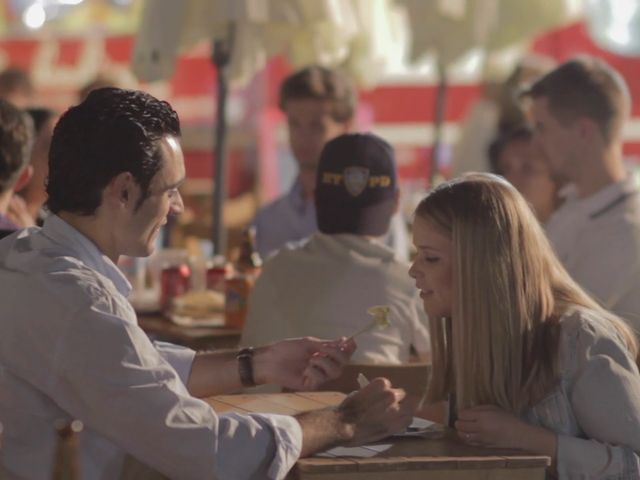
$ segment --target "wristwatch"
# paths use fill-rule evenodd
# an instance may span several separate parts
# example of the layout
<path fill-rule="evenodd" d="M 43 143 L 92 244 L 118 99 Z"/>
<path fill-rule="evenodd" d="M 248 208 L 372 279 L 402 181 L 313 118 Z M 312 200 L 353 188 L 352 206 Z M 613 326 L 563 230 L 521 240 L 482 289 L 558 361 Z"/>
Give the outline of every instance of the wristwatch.
<path fill-rule="evenodd" d="M 238 370 L 241 383 L 244 387 L 252 387 L 256 386 L 253 370 L 253 357 L 254 351 L 253 347 L 248 347 L 240 350 L 236 356 L 238 363 Z"/>

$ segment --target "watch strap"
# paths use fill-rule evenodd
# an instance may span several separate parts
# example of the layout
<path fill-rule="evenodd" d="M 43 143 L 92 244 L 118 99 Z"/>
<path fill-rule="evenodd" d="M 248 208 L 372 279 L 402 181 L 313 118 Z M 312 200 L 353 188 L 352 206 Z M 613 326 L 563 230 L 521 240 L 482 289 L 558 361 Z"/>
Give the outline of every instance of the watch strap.
<path fill-rule="evenodd" d="M 254 350 L 251 346 L 240 350 L 236 356 L 238 364 L 238 370 L 241 383 L 244 387 L 251 387 L 256 386 L 253 369 L 253 358 Z"/>

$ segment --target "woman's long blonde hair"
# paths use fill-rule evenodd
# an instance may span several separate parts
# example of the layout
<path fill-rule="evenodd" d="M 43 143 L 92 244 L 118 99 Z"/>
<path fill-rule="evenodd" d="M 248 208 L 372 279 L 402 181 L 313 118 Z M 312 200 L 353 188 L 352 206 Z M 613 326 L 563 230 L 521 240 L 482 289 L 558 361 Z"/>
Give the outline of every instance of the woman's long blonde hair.
<path fill-rule="evenodd" d="M 556 257 L 537 220 L 521 195 L 502 178 L 488 174 L 469 174 L 436 187 L 418 206 L 415 215 L 433 223 L 452 239 L 453 302 L 451 319 L 430 318 L 433 366 L 427 397 L 430 402 L 445 400 L 449 394 L 455 392 L 459 409 L 481 404 L 494 404 L 517 414 L 539 400 L 555 386 L 558 376 L 559 319 L 567 309 L 575 305 L 594 310 L 608 319 L 624 340 L 633 357 L 637 358 L 638 348 L 635 336 L 624 322 L 603 309 L 573 281 Z"/>

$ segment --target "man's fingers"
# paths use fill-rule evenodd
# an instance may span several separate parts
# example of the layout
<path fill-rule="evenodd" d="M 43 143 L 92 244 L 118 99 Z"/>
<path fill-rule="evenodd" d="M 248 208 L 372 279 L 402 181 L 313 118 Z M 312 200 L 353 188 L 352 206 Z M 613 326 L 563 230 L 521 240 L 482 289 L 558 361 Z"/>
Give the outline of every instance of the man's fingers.
<path fill-rule="evenodd" d="M 411 410 L 401 403 L 406 395 L 405 390 L 392 388 L 390 382 L 383 378 L 376 378 L 367 385 L 354 393 L 349 398 L 348 410 L 356 416 L 353 417 L 356 424 L 357 437 L 354 444 L 359 444 L 363 442 L 376 440 L 404 430 L 412 422 L 412 415 Z"/>
<path fill-rule="evenodd" d="M 342 365 L 337 364 L 334 360 L 328 357 L 320 355 L 315 355 L 310 358 L 308 364 L 303 373 L 303 377 L 306 381 L 305 388 L 316 388 L 327 381 L 339 377 L 342 371 Z"/>
<path fill-rule="evenodd" d="M 396 414 L 399 412 L 406 413 L 406 411 L 399 403 L 405 398 L 406 394 L 404 390 L 391 388 L 389 381 L 386 379 L 376 379 L 368 385 L 364 387 L 359 391 L 361 398 L 366 399 L 367 406 L 367 410 L 373 414 L 378 415 L 385 415 L 389 413 Z"/>
<path fill-rule="evenodd" d="M 317 388 L 328 380 L 327 375 L 319 368 L 310 364 L 303 373 L 303 385 L 305 389 L 310 390 L 318 389 Z"/>
<path fill-rule="evenodd" d="M 322 345 L 320 350 L 313 355 L 318 355 L 318 354 L 327 356 L 334 360 L 337 363 L 342 366 L 346 364 L 350 361 L 351 356 L 353 352 L 350 348 L 342 348 L 341 344 L 333 342 L 330 343 L 326 343 Z"/>
<path fill-rule="evenodd" d="M 341 374 L 342 370 L 342 365 L 337 362 L 332 358 L 328 356 L 319 355 L 315 355 L 308 361 L 308 368 L 312 367 L 320 370 L 327 379 L 337 378 Z"/>
<path fill-rule="evenodd" d="M 406 430 L 413 420 L 413 416 L 405 413 L 400 413 L 396 410 L 397 411 L 391 411 L 384 417 L 383 417 L 386 424 L 386 432 L 383 433 L 386 436 L 392 435 Z"/>

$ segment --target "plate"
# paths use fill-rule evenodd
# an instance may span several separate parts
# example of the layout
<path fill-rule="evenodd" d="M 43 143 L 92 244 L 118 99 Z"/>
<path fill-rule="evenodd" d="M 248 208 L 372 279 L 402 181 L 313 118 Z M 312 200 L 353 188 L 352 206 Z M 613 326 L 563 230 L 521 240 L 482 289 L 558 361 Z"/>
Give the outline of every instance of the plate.
<path fill-rule="evenodd" d="M 172 314 L 169 317 L 172 322 L 178 325 L 188 327 L 223 327 L 225 324 L 224 314 L 216 314 L 204 317 L 195 317 Z"/>

